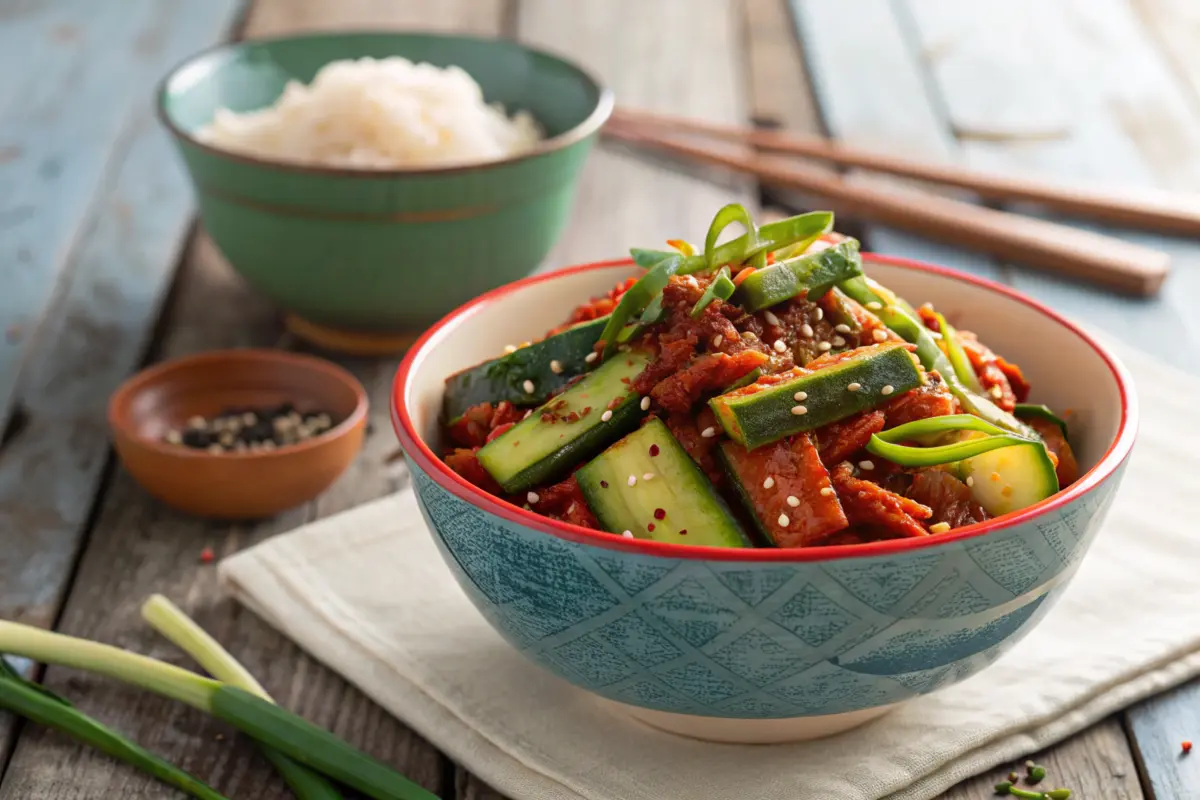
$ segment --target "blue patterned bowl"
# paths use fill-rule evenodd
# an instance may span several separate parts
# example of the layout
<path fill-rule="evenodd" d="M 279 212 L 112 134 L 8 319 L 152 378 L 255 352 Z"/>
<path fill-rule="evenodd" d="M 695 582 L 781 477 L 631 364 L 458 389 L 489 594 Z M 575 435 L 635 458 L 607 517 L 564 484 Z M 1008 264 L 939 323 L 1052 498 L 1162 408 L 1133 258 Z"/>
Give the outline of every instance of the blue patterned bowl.
<path fill-rule="evenodd" d="M 395 427 L 409 462 L 421 507 L 447 564 L 471 600 L 504 638 L 538 665 L 659 728 L 708 739 L 745 742 L 783 741 L 830 734 L 862 723 L 897 704 L 967 678 L 993 662 L 1040 621 L 1059 596 L 1080 563 L 1118 488 L 1135 436 L 1137 411 L 1132 381 L 1117 359 L 1080 329 L 1043 306 L 1006 288 L 946 269 L 872 256 L 870 273 L 914 303 L 931 301 L 956 324 L 974 331 L 1024 368 L 1038 401 L 1073 410 L 1073 439 L 1084 475 L 1075 485 L 1032 508 L 936 537 L 814 549 L 719 549 L 633 540 L 557 523 L 487 495 L 458 477 L 441 462 L 438 415 L 445 376 L 494 355 L 504 342 L 528 340 L 556 324 L 579 299 L 599 294 L 635 271 L 628 261 L 590 265 L 529 278 L 480 297 L 442 320 L 410 352 L 397 374 L 393 405 Z"/>

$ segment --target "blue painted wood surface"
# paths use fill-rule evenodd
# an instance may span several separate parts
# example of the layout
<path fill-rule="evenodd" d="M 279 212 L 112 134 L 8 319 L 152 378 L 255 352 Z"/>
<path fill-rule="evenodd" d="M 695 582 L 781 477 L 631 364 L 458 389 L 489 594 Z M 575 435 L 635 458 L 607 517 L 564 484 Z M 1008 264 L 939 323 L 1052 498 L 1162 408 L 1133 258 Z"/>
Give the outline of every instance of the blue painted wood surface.
<path fill-rule="evenodd" d="M 890 4 L 867 0 L 791 0 L 828 131 L 841 139 L 990 170 L 1022 172 L 1069 181 L 1090 181 L 1191 191 L 1200 190 L 1200 116 L 1193 92 L 1182 83 L 1128 0 L 1099 0 L 1087 4 L 1022 0 L 1002 4 L 953 0 L 904 0 Z M 1103 231 L 1170 252 L 1175 269 L 1158 299 L 1133 300 L 953 250 L 890 231 L 871 228 L 866 235 L 871 248 L 939 262 L 1000 279 L 1066 313 L 1152 352 L 1183 370 L 1200 373 L 1200 331 L 1193 301 L 1200 284 L 1200 243 L 1129 231 Z M 1200 737 L 1200 683 L 1193 683 L 1127 711 L 1128 728 L 1151 796 L 1167 800 L 1200 798 L 1200 765 L 1179 757 L 1179 741 Z M 829 32 L 853 27 L 854 36 L 833 36 Z"/>
<path fill-rule="evenodd" d="M 238 0 L 176 0 L 94 4 L 86 1 L 25 4 L 0 20 L 0 154 L 0 233 L 0 420 L 18 397 L 24 421 L 0 450 L 0 617 L 50 626 L 58 614 L 108 458 L 107 396 L 143 359 L 193 213 L 191 191 L 167 139 L 157 125 L 150 100 L 154 85 L 170 66 L 193 52 L 225 37 L 239 10 Z M 7 753 L 8 721 L 0 716 L 0 754 Z"/>

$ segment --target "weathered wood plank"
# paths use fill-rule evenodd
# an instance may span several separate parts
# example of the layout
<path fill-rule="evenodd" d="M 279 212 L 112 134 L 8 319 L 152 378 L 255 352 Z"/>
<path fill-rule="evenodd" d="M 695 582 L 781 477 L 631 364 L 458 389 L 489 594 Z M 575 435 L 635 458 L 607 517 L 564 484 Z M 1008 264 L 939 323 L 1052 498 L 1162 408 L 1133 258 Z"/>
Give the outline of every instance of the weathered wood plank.
<path fill-rule="evenodd" d="M 1127 0 L 1085 2 L 1019 0 L 1003 5 L 935 0 L 910 0 L 911 29 L 919 47 L 937 52 L 929 62 L 930 78 L 956 128 L 992 130 L 989 138 L 964 137 L 960 147 L 966 163 L 976 168 L 1036 174 L 1044 178 L 1190 190 L 1200 189 L 1200 111 L 1130 9 Z M 1171 251 L 1175 268 L 1158 299 L 1138 302 L 1077 284 L 1014 269 L 1014 285 L 1059 309 L 1123 336 L 1130 341 L 1198 342 L 1192 298 L 1200 286 L 1200 245 L 1158 236 L 1122 233 L 1126 238 Z M 1186 370 L 1200 370 L 1200 356 L 1194 347 L 1157 349 L 1156 353 Z"/>
<path fill-rule="evenodd" d="M 488 35 L 497 35 L 508 13 L 507 4 L 516 0 L 439 0 L 435 2 L 397 2 L 393 0 L 339 0 L 336 4 L 306 0 L 291 2 L 276 0 L 257 0 L 247 23 L 245 37 L 252 38 L 317 31 L 367 29 L 417 28 L 421 30 L 450 31 Z"/>
<path fill-rule="evenodd" d="M 1178 690 L 1150 699 L 1126 712 L 1126 725 L 1146 783 L 1148 794 L 1157 800 L 1198 800 L 1200 794 L 1200 751 L 1184 754 L 1180 743 L 1190 740 L 1200 746 L 1200 682 L 1194 682 Z"/>
<path fill-rule="evenodd" d="M 1138 774 L 1131 761 L 1128 743 L 1119 719 L 1110 718 L 1048 750 L 1031 756 L 1035 762 L 1046 767 L 1048 778 L 1036 788 L 1047 789 L 1066 787 L 1072 790 L 1072 797 L 1111 800 L 1141 800 L 1144 796 L 1138 781 Z M 943 796 L 942 800 L 985 800 L 996 797 L 994 784 L 1006 778 L 1008 768 L 1023 776 L 1026 772 L 1022 763 L 1006 765 L 959 785 Z M 1163 798 L 1176 796 L 1162 794 Z"/>
<path fill-rule="evenodd" d="M 0 275 L 4 275 L 5 289 L 0 295 L 0 428 L 9 415 L 17 390 L 21 365 L 29 362 L 29 345 L 68 263 L 71 245 L 87 226 L 88 215 L 112 176 L 110 172 L 133 142 L 132 125 L 143 116 L 153 84 L 175 61 L 221 36 L 231 19 L 235 0 L 215 2 L 135 0 L 118 4 L 97 4 L 81 0 L 50 4 L 16 4 L 4 26 L 6 43 L 0 44 L 0 69 L 5 76 L 0 93 L 0 229 Z"/>
<path fill-rule="evenodd" d="M 791 0 L 794 18 L 826 131 L 835 138 L 853 144 L 935 161 L 955 162 L 958 157 L 954 139 L 942 114 L 930 96 L 892 3 L 881 3 L 874 0 Z M 867 225 L 865 235 L 869 249 L 944 264 L 992 279 L 1003 275 L 989 258 L 878 225 Z M 852 179 L 891 182 L 898 179 L 857 174 Z"/>
<path fill-rule="evenodd" d="M 746 121 L 737 10 L 732 0 L 609 0 L 603 3 L 565 3 L 560 0 L 523 0 L 518 6 L 517 33 L 520 40 L 564 53 L 595 72 L 614 90 L 622 105 L 725 122 Z M 545 269 L 626 255 L 630 246 L 654 247 L 668 237 L 702 238 L 716 209 L 736 199 L 750 202 L 749 183 L 729 181 L 740 188 L 731 189 L 673 169 L 649 157 L 601 144 L 588 161 L 568 232 L 543 264 Z"/>
<path fill-rule="evenodd" d="M 254 670 L 283 702 L 410 774 L 416 780 L 440 792 L 449 785 L 447 765 L 441 755 L 352 688 L 250 614 L 228 602 L 218 601 L 213 568 L 200 566 L 197 555 L 208 544 L 223 556 L 262 538 L 394 490 L 405 478 L 402 465 L 384 463 L 394 450 L 386 401 L 395 362 L 349 363 L 372 395 L 371 434 L 363 454 L 343 479 L 316 502 L 259 526 L 226 526 L 185 519 L 159 507 L 118 471 L 105 494 L 60 628 L 158 655 L 175 656 L 139 622 L 137 606 L 150 591 L 163 591 L 192 612 Z M 291 796 L 251 747 L 217 740 L 230 735 L 227 727 L 121 687 L 52 669 L 47 683 L 80 700 L 81 705 L 235 796 L 270 798 Z M 157 355 L 168 356 L 221 346 L 277 344 L 282 336 L 277 311 L 252 294 L 224 264 L 207 238 L 194 244 L 171 311 L 168 337 Z M 172 793 L 122 767 L 33 727 L 25 727 L 0 790 L 0 797 L 174 797 Z M 310 27 L 322 27 L 321 15 L 334 20 L 341 7 L 317 3 L 261 3 L 248 25 L 257 36 L 286 31 L 290 12 Z M 389 19 L 425 27 L 447 27 L 442 6 L 414 2 L 376 4 L 378 17 L 361 23 L 387 24 Z M 117 234 L 132 238 L 129 207 L 137 220 L 159 201 L 145 188 L 119 207 Z M 490 24 L 478 5 L 460 7 L 460 27 L 491 33 L 499 31 L 501 5 L 492 5 Z M 104 403 L 109 390 L 101 387 L 89 397 L 87 423 L 103 433 Z M 49 388 L 60 391 L 71 373 L 50 370 L 43 377 Z M 145 250 L 143 259 L 166 271 L 171 254 Z M 44 484 L 62 479 L 64 465 L 47 464 Z M 30 448 L 47 438 L 40 428 L 36 436 L 19 436 L 12 445 L 28 440 Z M 112 366 L 118 378 L 135 364 L 139 348 L 135 346 L 127 366 Z M 145 306 L 145 290 L 120 319 L 135 320 L 136 301 Z M 109 269 L 131 271 L 124 258 L 109 259 Z M 174 162 L 158 164 L 162 173 L 174 173 Z M 426 10 L 431 23 L 420 24 Z M 90 287 L 80 284 L 83 299 Z"/>
<path fill-rule="evenodd" d="M 165 138 L 156 126 L 146 101 L 130 119 L 120 120 L 126 142 L 108 161 L 111 185 L 70 255 L 61 261 L 73 278 L 47 312 L 39 330 L 16 330 L 7 338 L 30 355 L 17 392 L 25 412 L 20 426 L 0 450 L 0 617 L 48 627 L 58 613 L 109 453 L 105 406 L 107 396 L 141 360 L 177 259 L 180 239 L 190 223 L 192 195 Z M 170 20 L 157 16 L 131 20 L 146 38 L 146 62 L 134 83 L 144 101 L 165 65 L 221 37 L 236 13 L 235 1 L 193 5 Z M 0 302 L 35 302 L 20 286 L 9 295 L 6 247 L 29 233 L 16 232 L 17 238 L 0 237 L 0 271 L 7 281 Z M 81 192 L 92 192 L 86 173 L 94 166 L 74 155 L 60 166 L 75 174 L 66 182 Z M 53 217 L 45 186 L 8 199 Z M 7 753 L 12 720 L 0 716 L 0 769 Z M 93 67 L 114 81 L 133 80 L 133 75 L 102 62 Z M 59 265 L 40 257 L 29 263 L 30 269 L 55 270 Z M 5 379 L 0 373 L 0 419 L 3 415 Z M 27 289 L 40 277 L 29 271 Z M 59 159 L 52 147 L 41 158 Z M 71 24 L 60 18 L 49 30 Z M 74 30 L 98 31 L 81 23 Z M 92 131 L 83 121 L 78 130 Z"/>

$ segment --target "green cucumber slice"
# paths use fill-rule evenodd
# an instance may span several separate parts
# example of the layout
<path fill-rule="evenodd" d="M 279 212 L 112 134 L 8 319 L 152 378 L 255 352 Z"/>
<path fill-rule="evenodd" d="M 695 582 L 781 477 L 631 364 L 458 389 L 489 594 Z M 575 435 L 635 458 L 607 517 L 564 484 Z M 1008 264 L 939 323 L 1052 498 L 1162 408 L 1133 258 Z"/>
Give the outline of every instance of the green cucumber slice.
<path fill-rule="evenodd" d="M 535 405 L 543 402 L 552 394 L 590 366 L 585 360 L 592 351 L 607 321 L 607 316 L 585 322 L 508 354 L 447 377 L 444 398 L 444 418 L 452 422 L 474 405 L 485 402 L 497 403 L 507 401 L 519 405 Z"/>
<path fill-rule="evenodd" d="M 729 437 L 751 450 L 796 433 L 815 429 L 873 407 L 922 384 L 922 376 L 905 346 L 895 342 L 863 347 L 839 363 L 772 385 L 755 384 L 710 399 L 710 406 Z"/>
<path fill-rule="evenodd" d="M 516 425 L 481 448 L 477 454 L 479 462 L 507 493 L 515 493 L 561 478 L 574 466 L 592 457 L 636 426 L 642 412 L 639 406 L 640 396 L 629 387 L 632 380 L 643 371 L 653 356 L 637 351 L 617 354 L 563 393 L 553 398 Z"/>
<path fill-rule="evenodd" d="M 756 271 L 743 279 L 732 299 L 749 312 L 755 312 L 778 304 L 798 295 L 818 296 L 834 285 L 862 274 L 862 263 L 857 240 L 848 239 L 832 247 L 813 253 L 782 261 Z"/>
<path fill-rule="evenodd" d="M 960 475 L 967 483 L 975 500 L 992 516 L 998 516 L 1028 507 L 1055 494 L 1060 489 L 1055 468 L 1044 445 L 1039 441 L 999 448 L 959 462 L 958 469 Z"/>
<path fill-rule="evenodd" d="M 613 533 L 629 532 L 632 537 L 669 543 L 725 547 L 749 547 L 749 539 L 706 477 L 660 419 L 652 418 L 642 427 L 610 447 L 574 473 L 589 507 L 606 529 Z"/>

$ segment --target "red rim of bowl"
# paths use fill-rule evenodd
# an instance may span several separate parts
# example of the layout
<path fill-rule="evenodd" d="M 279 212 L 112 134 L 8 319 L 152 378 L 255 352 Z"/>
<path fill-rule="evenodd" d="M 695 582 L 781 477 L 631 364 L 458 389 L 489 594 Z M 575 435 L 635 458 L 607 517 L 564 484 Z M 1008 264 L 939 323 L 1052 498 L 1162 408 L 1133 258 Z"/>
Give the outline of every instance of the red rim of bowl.
<path fill-rule="evenodd" d="M 1098 462 L 1070 487 L 1030 507 L 984 522 L 962 527 L 936 536 L 887 540 L 865 544 L 789 549 L 755 548 L 726 548 L 666 543 L 634 539 L 559 522 L 511 504 L 476 487 L 454 472 L 432 451 L 417 432 L 404 399 L 410 375 L 421 358 L 427 344 L 444 329 L 468 317 L 486 305 L 524 287 L 573 274 L 633 264 L 632 259 L 619 259 L 570 267 L 513 282 L 485 294 L 451 312 L 419 337 L 401 364 L 393 384 L 391 418 L 404 451 L 439 486 L 459 498 L 504 519 L 568 541 L 640 555 L 679 559 L 761 562 L 794 562 L 829 561 L 852 557 L 884 556 L 935 547 L 980 536 L 1030 521 L 1082 497 L 1112 475 L 1130 453 L 1136 435 L 1137 412 L 1132 380 L 1118 360 L 1081 328 L 1044 305 L 1001 284 L 947 268 L 911 260 L 866 253 L 863 258 L 881 264 L 939 275 L 1007 296 L 1047 316 L 1085 341 L 1107 365 L 1119 389 L 1122 415 L 1115 439 Z"/>

